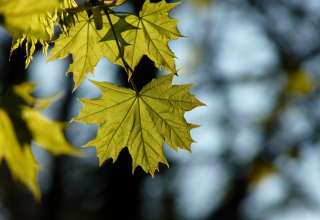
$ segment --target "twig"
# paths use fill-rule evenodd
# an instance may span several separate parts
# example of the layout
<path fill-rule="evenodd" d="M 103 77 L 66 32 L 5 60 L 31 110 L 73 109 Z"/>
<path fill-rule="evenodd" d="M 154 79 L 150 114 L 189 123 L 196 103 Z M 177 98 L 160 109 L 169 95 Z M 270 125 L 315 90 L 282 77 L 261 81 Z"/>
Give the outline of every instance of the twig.
<path fill-rule="evenodd" d="M 108 21 L 111 27 L 112 32 L 115 38 L 118 50 L 123 64 L 125 68 L 126 72 L 129 77 L 130 73 L 129 75 L 130 71 L 132 76 L 133 73 L 133 70 L 131 68 L 127 63 L 124 58 L 124 55 L 121 49 L 119 40 L 118 38 L 112 22 L 108 8 L 105 8 L 103 9 L 106 15 L 107 15 Z M 139 92 L 135 84 L 132 79 L 131 77 L 129 80 L 129 82 L 134 90 L 137 92 L 135 93 L 139 93 Z"/>

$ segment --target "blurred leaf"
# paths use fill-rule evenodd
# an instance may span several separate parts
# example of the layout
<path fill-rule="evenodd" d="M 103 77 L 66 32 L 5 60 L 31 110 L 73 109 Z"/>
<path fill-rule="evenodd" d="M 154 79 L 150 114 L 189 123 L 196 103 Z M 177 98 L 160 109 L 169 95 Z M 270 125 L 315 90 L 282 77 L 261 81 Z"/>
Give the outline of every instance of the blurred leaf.
<path fill-rule="evenodd" d="M 63 93 L 59 93 L 57 94 L 49 97 L 37 99 L 35 105 L 34 103 L 34 108 L 40 111 L 42 111 L 49 107 L 50 105 L 58 100 L 62 97 Z"/>
<path fill-rule="evenodd" d="M 9 89 L 0 99 L 0 159 L 6 161 L 11 172 L 14 178 L 26 185 L 38 200 L 40 197 L 40 190 L 37 181 L 37 177 L 39 168 L 31 150 L 31 143 L 34 142 L 44 149 L 55 155 L 65 154 L 70 155 L 80 155 L 80 152 L 69 144 L 65 138 L 63 130 L 64 131 L 65 126 L 63 123 L 55 122 L 46 118 L 36 109 L 31 107 L 37 103 L 37 100 L 32 97 L 30 93 L 32 92 L 34 86 L 28 83 L 25 83 Z"/>
<path fill-rule="evenodd" d="M 109 5 L 109 7 L 112 6 L 118 6 L 123 4 L 128 0 L 103 0 L 104 4 Z"/>
<path fill-rule="evenodd" d="M 0 0 L 0 13 L 4 18 L 4 26 L 16 37 L 25 34 L 35 37 L 38 39 L 47 39 L 49 36 L 49 32 L 54 30 L 48 30 L 48 28 L 41 18 L 40 16 L 44 16 L 48 12 L 53 12 L 59 5 L 59 0 L 46 0 L 42 1 L 36 0 Z"/>
<path fill-rule="evenodd" d="M 299 70 L 299 71 L 289 74 L 289 78 L 287 84 L 286 91 L 289 93 L 295 93 L 303 95 L 308 95 L 313 92 L 314 88 L 314 83 L 309 73 L 302 71 L 304 70 Z"/>
<path fill-rule="evenodd" d="M 20 46 L 24 45 L 25 43 L 27 56 L 26 63 L 26 67 L 31 62 L 33 53 L 35 52 L 36 47 L 36 43 L 40 42 L 43 46 L 45 52 L 48 46 L 47 41 L 53 36 L 54 32 L 54 21 L 50 19 L 50 13 L 59 7 L 59 0 L 41 0 L 43 1 L 35 0 L 0 0 L 0 14 L 3 20 L 2 23 L 7 30 L 13 35 L 13 41 L 11 51 L 11 53 Z"/>
<path fill-rule="evenodd" d="M 15 130 L 11 120 L 8 114 L 0 107 L 0 160 L 6 160 L 9 168 L 14 178 L 26 185 L 32 192 L 36 198 L 40 198 L 40 192 L 39 187 L 37 181 L 38 165 L 33 156 L 29 145 L 24 145 L 20 144 L 16 136 Z"/>
<path fill-rule="evenodd" d="M 255 184 L 254 185 L 259 183 L 271 175 L 275 174 L 277 171 L 277 170 L 274 165 L 270 162 L 260 161 L 255 161 L 252 166 L 250 173 L 250 178 L 249 176 L 250 182 L 251 184 Z"/>
<path fill-rule="evenodd" d="M 201 8 L 205 8 L 209 6 L 210 4 L 214 2 L 214 0 L 191 0 L 191 3 L 196 6 Z"/>

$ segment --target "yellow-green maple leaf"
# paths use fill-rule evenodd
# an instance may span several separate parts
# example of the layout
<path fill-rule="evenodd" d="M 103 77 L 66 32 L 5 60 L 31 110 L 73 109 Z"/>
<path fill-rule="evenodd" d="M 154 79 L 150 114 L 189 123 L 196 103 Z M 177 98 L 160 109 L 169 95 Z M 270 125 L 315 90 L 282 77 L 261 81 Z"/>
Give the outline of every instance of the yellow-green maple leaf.
<path fill-rule="evenodd" d="M 37 175 L 39 168 L 37 163 L 32 154 L 30 146 L 26 145 L 20 144 L 18 140 L 11 120 L 7 113 L 0 107 L 0 161 L 6 160 L 8 167 L 12 174 L 14 178 L 20 181 L 24 184 L 32 191 L 36 198 L 40 198 L 40 192 L 39 187 L 37 183 Z"/>
<path fill-rule="evenodd" d="M 67 9 L 73 9 L 78 7 L 77 3 L 73 0 L 59 0 L 61 1 L 60 6 L 53 15 L 52 17 L 51 15 L 51 21 L 52 19 L 54 23 L 58 23 L 58 24 L 60 28 L 63 32 L 68 32 L 69 27 L 70 27 L 73 25 L 75 25 L 77 17 L 75 12 L 68 11 Z"/>
<path fill-rule="evenodd" d="M 189 92 L 191 85 L 172 85 L 172 81 L 173 75 L 171 74 L 152 81 L 143 88 L 138 94 L 134 90 L 119 87 L 113 84 L 104 82 L 93 82 L 102 91 L 102 96 L 97 99 L 82 99 L 84 106 L 76 120 L 83 123 L 95 124 L 99 125 L 98 133 L 96 138 L 87 144 L 87 146 L 95 146 L 97 150 L 97 155 L 101 165 L 105 160 L 112 158 L 114 162 L 123 148 L 127 147 L 132 157 L 133 172 L 137 166 L 141 166 L 146 172 L 153 175 L 158 168 L 159 162 L 169 165 L 163 153 L 163 144 L 167 144 L 176 150 L 180 148 L 189 150 L 193 141 L 190 135 L 190 130 L 197 126 L 187 123 L 184 117 L 185 112 L 203 104 L 192 95 Z"/>
<path fill-rule="evenodd" d="M 176 73 L 175 56 L 168 46 L 169 40 L 176 40 L 181 36 L 177 28 L 177 20 L 173 19 L 169 16 L 170 11 L 177 6 L 177 3 L 168 3 L 164 0 L 157 3 L 151 3 L 150 0 L 146 0 L 141 11 L 139 13 L 139 17 L 132 15 L 126 17 L 126 21 L 137 29 L 131 29 L 121 34 L 123 37 L 130 45 L 125 48 L 125 59 L 129 66 L 134 69 L 144 55 L 147 55 L 155 64 L 159 68 L 164 68 L 171 73 Z"/>
<path fill-rule="evenodd" d="M 54 22 L 47 18 L 59 5 L 59 0 L 44 0 L 40 1 L 36 0 L 0 0 L 0 15 L 2 19 L 2 23 L 7 30 L 12 34 L 13 38 L 13 42 L 11 52 L 13 51 L 25 43 L 27 55 L 26 64 L 27 65 L 31 62 L 32 56 L 35 50 L 35 46 L 38 41 L 44 46 L 44 53 L 48 46 L 47 41 L 53 36 L 54 32 Z"/>
<path fill-rule="evenodd" d="M 67 8 L 77 7 L 77 5 L 74 0 L 44 0 L 39 2 L 38 0 L 14 0 L 10 1 L 6 0 L 0 0 L 0 16 L 2 16 L 3 22 L 1 22 L 13 36 L 11 51 L 11 53 L 19 47 L 25 45 L 26 49 L 26 68 L 30 63 L 36 48 L 36 44 L 40 42 L 44 54 L 47 55 L 47 51 L 49 46 L 49 41 L 54 37 L 54 27 L 58 20 L 58 10 L 60 15 Z"/>
<path fill-rule="evenodd" d="M 79 155 L 79 151 L 75 148 L 71 146 L 65 138 L 63 131 L 66 126 L 62 123 L 53 121 L 46 118 L 37 109 L 31 106 L 38 106 L 38 100 L 35 99 L 30 95 L 33 90 L 33 85 L 26 83 L 14 87 L 7 91 L 6 94 L 0 97 L 0 161 L 5 160 L 13 177 L 25 185 L 30 189 L 38 200 L 40 197 L 40 190 L 38 185 L 37 178 L 39 167 L 32 153 L 31 146 L 32 141 L 44 149 L 55 155 L 59 155 L 63 154 L 70 155 Z"/>
<path fill-rule="evenodd" d="M 75 84 L 75 88 L 77 88 L 85 78 L 88 73 L 92 73 L 95 67 L 101 58 L 104 57 L 108 58 L 109 61 L 113 63 L 117 63 L 117 59 L 119 54 L 115 41 L 100 42 L 104 34 L 109 30 L 110 26 L 106 20 L 105 16 L 103 16 L 103 21 L 104 25 L 102 30 L 96 30 L 94 22 L 92 17 L 88 17 L 87 13 L 83 12 L 77 14 L 78 20 L 75 25 L 69 29 L 68 33 L 62 33 L 56 41 L 54 47 L 51 51 L 49 60 L 52 60 L 65 57 L 72 53 L 73 62 L 70 66 L 68 72 L 73 72 L 73 77 Z M 114 23 L 116 23 L 118 17 L 112 16 Z"/>
<path fill-rule="evenodd" d="M 24 34 L 29 34 L 40 39 L 45 39 L 49 37 L 47 33 L 51 32 L 41 20 L 39 16 L 44 15 L 49 12 L 54 11 L 59 5 L 59 0 L 41 0 L 43 1 L 35 0 L 0 0 L 0 13 L 4 20 L 4 25 L 14 36 Z"/>

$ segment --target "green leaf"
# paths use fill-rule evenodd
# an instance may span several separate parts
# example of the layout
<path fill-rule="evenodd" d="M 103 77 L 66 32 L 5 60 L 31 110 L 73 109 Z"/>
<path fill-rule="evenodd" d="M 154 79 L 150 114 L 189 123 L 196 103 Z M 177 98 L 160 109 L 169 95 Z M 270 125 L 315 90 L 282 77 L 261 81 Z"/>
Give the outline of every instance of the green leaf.
<path fill-rule="evenodd" d="M 65 57 L 72 53 L 73 62 L 70 66 L 68 72 L 73 72 L 73 79 L 75 83 L 75 88 L 77 88 L 86 77 L 90 73 L 94 72 L 94 68 L 102 57 L 108 58 L 109 61 L 113 63 L 117 63 L 117 59 L 119 54 L 115 41 L 100 42 L 104 34 L 109 30 L 110 26 L 106 20 L 105 16 L 102 17 L 104 24 L 102 30 L 96 30 L 93 17 L 89 18 L 85 12 L 78 13 L 78 20 L 74 26 L 70 28 L 68 33 L 62 33 L 56 41 L 54 47 L 51 51 L 49 60 L 52 60 Z M 117 22 L 118 18 L 114 16 L 111 16 L 115 24 Z"/>
<path fill-rule="evenodd" d="M 121 47 L 120 49 L 122 50 L 121 52 L 123 55 L 124 51 L 124 47 L 129 45 L 123 38 L 121 34 L 126 31 L 131 30 L 138 29 L 127 22 L 126 23 L 125 17 L 121 16 L 117 22 L 113 25 L 114 27 L 115 34 L 116 34 L 119 41 L 119 43 Z M 103 41 L 115 41 L 116 39 L 113 33 L 111 28 L 110 28 L 106 35 L 100 40 Z"/>
<path fill-rule="evenodd" d="M 76 120 L 83 123 L 96 124 L 100 126 L 96 138 L 87 144 L 87 146 L 95 146 L 97 150 L 97 155 L 101 165 L 105 160 L 112 158 L 114 162 L 123 148 L 128 147 L 130 153 L 132 157 L 133 172 L 137 166 L 141 166 L 144 171 L 153 175 L 158 168 L 158 163 L 168 164 L 163 152 L 163 143 L 169 144 L 175 150 L 181 149 L 189 150 L 193 141 L 190 135 L 190 130 L 198 126 L 187 123 L 184 117 L 185 112 L 203 104 L 188 92 L 192 85 L 172 85 L 173 74 L 152 81 L 143 88 L 139 94 L 132 90 L 119 87 L 110 83 L 93 82 L 102 91 L 102 96 L 97 99 L 82 99 L 84 106 Z"/>
<path fill-rule="evenodd" d="M 4 96 L 0 97 L 0 161 L 5 160 L 14 178 L 21 182 L 29 188 L 37 199 L 39 199 L 41 194 L 37 180 L 37 178 L 39 167 L 31 151 L 31 143 L 34 142 L 44 149 L 55 155 L 59 155 L 63 154 L 68 155 L 80 155 L 80 152 L 69 144 L 65 138 L 63 130 L 64 131 L 65 126 L 63 123 L 50 120 L 43 116 L 38 110 L 38 108 L 34 108 L 31 106 L 37 106 L 39 102 L 31 96 L 34 86 L 28 83 L 24 83 L 8 90 Z M 46 99 L 46 105 L 49 103 Z"/>
<path fill-rule="evenodd" d="M 126 21 L 137 29 L 132 29 L 122 33 L 122 36 L 126 42 L 131 44 L 125 48 L 125 59 L 129 66 L 133 69 L 137 66 L 143 55 L 147 55 L 152 60 L 158 68 L 164 68 L 171 73 L 175 73 L 177 72 L 175 64 L 175 57 L 168 45 L 169 40 L 175 40 L 182 36 L 177 29 L 177 21 L 169 16 L 170 11 L 177 6 L 177 3 L 167 3 L 163 0 L 158 3 L 150 3 L 150 0 L 147 0 L 144 4 L 142 9 L 139 14 L 139 17 L 132 15 L 126 16 Z"/>

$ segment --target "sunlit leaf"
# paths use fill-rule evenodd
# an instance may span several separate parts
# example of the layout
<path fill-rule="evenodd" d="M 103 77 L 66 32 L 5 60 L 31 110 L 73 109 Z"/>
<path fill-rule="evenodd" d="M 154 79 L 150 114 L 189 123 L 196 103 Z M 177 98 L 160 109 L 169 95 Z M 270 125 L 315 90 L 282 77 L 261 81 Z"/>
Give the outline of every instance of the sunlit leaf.
<path fill-rule="evenodd" d="M 104 3 L 105 4 L 109 6 L 118 6 L 123 4 L 128 0 L 105 0 L 103 1 Z"/>
<path fill-rule="evenodd" d="M 0 161 L 5 160 L 14 178 L 26 185 L 32 192 L 36 198 L 40 198 L 40 192 L 39 187 L 37 181 L 37 175 L 39 168 L 37 163 L 32 154 L 31 150 L 30 145 L 26 145 L 20 144 L 17 137 L 11 120 L 10 119 L 8 114 L 0 107 Z"/>
<path fill-rule="evenodd" d="M 35 108 L 31 107 L 37 105 L 38 101 L 31 96 L 33 85 L 27 83 L 23 83 L 8 90 L 5 95 L 1 96 L 0 103 L 0 160 L 5 160 L 14 178 L 26 185 L 39 200 L 40 196 L 40 190 L 37 182 L 37 178 L 39 167 L 31 151 L 31 143 L 34 142 L 44 149 L 55 155 L 59 155 L 63 154 L 70 155 L 80 155 L 79 151 L 75 148 L 71 146 L 65 138 L 63 130 L 64 131 L 65 126 L 63 123 L 53 121 L 45 117 Z"/>
<path fill-rule="evenodd" d="M 11 52 L 12 52 L 20 46 L 25 45 L 27 54 L 26 65 L 27 65 L 31 62 L 32 56 L 35 51 L 35 46 L 37 42 L 41 43 L 44 47 L 44 52 L 48 46 L 47 41 L 53 36 L 54 32 L 54 22 L 48 18 L 48 17 L 52 11 L 53 13 L 55 9 L 59 7 L 59 0 L 45 0 L 41 1 L 35 0 L 0 0 L 0 14 L 3 20 L 2 23 L 8 31 L 12 34 L 13 38 L 13 42 Z"/>
<path fill-rule="evenodd" d="M 46 0 L 42 1 L 36 0 L 0 0 L 0 13 L 4 18 L 4 25 L 14 36 L 18 36 L 22 34 L 25 34 L 33 36 L 39 39 L 47 39 L 51 31 L 47 25 L 41 20 L 41 16 L 44 16 L 46 13 L 54 11 L 59 5 L 59 0 Z"/>
<path fill-rule="evenodd" d="M 75 84 L 76 89 L 86 77 L 88 74 L 93 72 L 95 67 L 99 61 L 102 57 L 108 58 L 109 62 L 117 63 L 117 59 L 119 54 L 115 41 L 100 42 L 103 36 L 108 30 L 110 26 L 106 20 L 105 16 L 103 16 L 103 22 L 104 24 L 102 30 L 96 30 L 94 22 L 93 17 L 89 18 L 85 12 L 83 12 L 78 14 L 78 20 L 75 26 L 71 27 L 68 33 L 62 33 L 56 41 L 53 49 L 50 54 L 50 60 L 67 57 L 70 54 L 72 54 L 73 62 L 70 66 L 68 71 L 73 73 L 73 77 Z M 112 15 L 115 24 L 118 18 Z"/>
<path fill-rule="evenodd" d="M 97 155 L 101 164 L 106 160 L 111 158 L 115 161 L 123 148 L 128 147 L 130 153 L 133 161 L 133 172 L 137 166 L 141 166 L 145 171 L 153 175 L 158 168 L 158 163 L 168 164 L 163 152 L 163 144 L 165 143 L 175 150 L 182 149 L 189 150 L 193 141 L 190 135 L 190 130 L 197 126 L 187 123 L 184 117 L 185 112 L 203 104 L 192 95 L 189 92 L 191 85 L 172 85 L 173 74 L 152 81 L 143 88 L 138 94 L 134 91 L 129 89 L 119 87 L 110 83 L 93 82 L 101 91 L 103 95 L 99 98 L 94 100 L 86 99 L 81 100 L 84 106 L 76 120 L 80 122 L 96 124 L 100 126 L 96 139 L 88 143 L 87 146 L 95 146 L 97 150 Z"/>
<path fill-rule="evenodd" d="M 138 16 L 131 15 L 126 17 L 126 21 L 137 29 L 132 29 L 122 33 L 122 35 L 125 41 L 130 44 L 130 45 L 125 48 L 125 60 L 133 70 L 145 54 L 152 60 L 158 68 L 164 68 L 171 73 L 176 73 L 175 56 L 168 45 L 169 40 L 176 40 L 181 36 L 177 28 L 177 20 L 173 19 L 169 16 L 170 11 L 177 6 L 177 3 L 168 3 L 164 0 L 157 3 L 152 3 L 148 0 L 144 3 L 143 7 Z"/>

